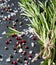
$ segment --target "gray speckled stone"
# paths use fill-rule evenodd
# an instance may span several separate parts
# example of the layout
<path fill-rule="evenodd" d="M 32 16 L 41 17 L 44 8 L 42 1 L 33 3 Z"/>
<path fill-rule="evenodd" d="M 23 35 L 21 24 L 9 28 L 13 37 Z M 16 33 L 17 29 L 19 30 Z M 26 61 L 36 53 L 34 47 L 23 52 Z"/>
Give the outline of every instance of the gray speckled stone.
<path fill-rule="evenodd" d="M 18 25 L 16 26 L 17 30 L 22 31 L 23 29 L 27 29 L 28 28 L 28 26 L 26 26 L 27 23 L 30 23 L 25 21 L 25 22 L 23 17 L 21 19 L 20 12 L 19 13 L 20 9 L 18 8 L 18 2 L 19 0 L 10 0 L 10 1 L 8 0 L 8 1 L 6 1 L 6 3 L 5 3 L 6 5 L 10 5 L 11 9 L 14 10 L 15 13 L 16 13 L 16 16 L 13 16 L 13 14 L 10 13 L 8 13 L 5 11 L 3 12 L 3 18 L 4 16 L 8 16 L 9 17 L 8 15 L 10 15 L 11 14 L 12 17 L 11 18 L 13 19 L 10 21 L 10 23 L 8 21 L 2 20 L 0 21 L 0 55 L 3 55 L 3 61 L 2 62 L 0 62 L 0 65 L 13 65 L 11 63 L 7 63 L 6 60 L 9 57 L 10 54 L 12 54 L 13 55 L 13 59 L 12 60 L 16 60 L 17 58 L 21 58 L 23 62 L 22 65 L 24 65 L 24 60 L 23 60 L 24 56 L 22 56 L 22 58 L 20 56 L 22 55 L 20 53 L 15 53 L 15 55 L 14 56 L 13 45 L 16 43 L 17 40 L 14 39 L 14 38 L 12 38 L 12 42 L 9 45 L 6 45 L 5 42 L 7 40 L 7 37 L 5 35 L 2 35 L 2 34 L 5 31 L 7 32 L 8 30 L 7 26 L 11 26 L 12 27 L 13 24 L 12 21 L 15 21 L 16 18 L 18 18 L 18 21 L 16 25 Z M 33 54 L 33 58 L 35 53 L 39 52 L 39 44 L 28 37 L 26 36 L 23 37 L 23 39 L 26 39 L 27 41 L 26 45 L 28 45 L 29 46 L 29 49 L 25 51 L 27 51 L 28 54 L 30 50 L 33 50 L 34 54 Z M 39 65 L 40 64 L 40 60 L 34 62 L 34 63 L 31 63 L 29 60 L 30 64 L 29 65 Z M 33 42 L 33 43 L 36 43 L 36 46 L 32 48 L 32 46 L 30 44 Z M 24 24 L 22 25 L 22 27 L 20 27 L 19 22 L 24 22 Z M 4 48 L 7 46 L 10 49 L 6 50 Z M 0 9 L 0 15 L 1 15 L 1 9 Z M 18 65 L 21 65 L 19 62 Z M 2 2 L 0 1 L 0 5 Z M 14 5 L 12 6 L 12 5 Z M 15 11 L 15 10 L 17 10 Z M 8 1 L 9 1 L 9 2 Z M 7 4 L 6 4 L 7 3 Z M 13 3 L 14 3 L 14 4 Z M 29 35 L 30 35 L 30 34 Z"/>

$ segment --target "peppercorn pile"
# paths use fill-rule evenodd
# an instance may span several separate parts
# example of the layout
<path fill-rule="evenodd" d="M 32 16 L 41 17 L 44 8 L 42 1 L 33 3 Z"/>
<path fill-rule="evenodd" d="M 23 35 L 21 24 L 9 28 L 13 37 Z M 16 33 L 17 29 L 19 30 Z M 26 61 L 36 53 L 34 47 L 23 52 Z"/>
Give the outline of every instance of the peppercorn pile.
<path fill-rule="evenodd" d="M 25 25 L 29 23 L 27 18 L 25 17 L 21 17 L 20 14 L 21 10 L 18 4 L 18 0 L 0 0 L 0 65 L 39 65 L 40 61 L 40 60 L 34 62 L 36 63 L 31 63 L 32 58 L 34 57 L 37 52 L 39 52 L 39 44 L 37 42 L 37 38 L 32 32 L 32 28 L 27 26 L 28 25 Z M 19 35 L 13 34 L 12 36 L 8 37 L 5 35 L 8 30 L 8 27 L 11 27 L 19 31 L 22 31 L 22 34 L 17 34 Z"/>

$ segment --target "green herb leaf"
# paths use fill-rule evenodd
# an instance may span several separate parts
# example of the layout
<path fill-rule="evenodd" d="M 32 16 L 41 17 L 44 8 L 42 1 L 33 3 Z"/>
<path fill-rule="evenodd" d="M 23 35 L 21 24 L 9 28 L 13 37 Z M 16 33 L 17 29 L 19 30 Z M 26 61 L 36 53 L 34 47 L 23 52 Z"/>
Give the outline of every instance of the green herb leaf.
<path fill-rule="evenodd" d="M 8 29 L 8 33 L 5 34 L 8 36 L 10 36 L 14 34 L 18 34 L 22 33 L 10 27 L 8 27 L 9 31 Z"/>

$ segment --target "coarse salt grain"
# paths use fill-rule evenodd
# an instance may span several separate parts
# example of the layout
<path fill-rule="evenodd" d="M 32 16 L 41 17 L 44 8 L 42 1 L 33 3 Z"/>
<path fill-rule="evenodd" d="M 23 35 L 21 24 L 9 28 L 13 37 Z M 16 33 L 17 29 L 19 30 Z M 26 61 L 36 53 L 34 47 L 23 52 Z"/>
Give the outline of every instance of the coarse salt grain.
<path fill-rule="evenodd" d="M 2 59 L 1 57 L 0 62 L 3 61 L 3 57 Z"/>
<path fill-rule="evenodd" d="M 29 54 L 32 54 L 32 50 L 31 51 L 30 49 Z"/>
<path fill-rule="evenodd" d="M 6 59 L 6 62 L 10 62 L 11 61 L 10 57 Z"/>
<path fill-rule="evenodd" d="M 12 16 L 16 15 L 16 13 L 11 13 L 11 17 Z"/>
<path fill-rule="evenodd" d="M 22 53 L 23 49 L 21 47 L 19 50 L 19 53 Z"/>
<path fill-rule="evenodd" d="M 33 33 L 33 28 L 29 27 L 28 29 L 30 33 Z"/>
<path fill-rule="evenodd" d="M 6 33 L 6 31 L 2 32 L 2 35 L 5 35 Z"/>
<path fill-rule="evenodd" d="M 4 16 L 5 20 L 7 17 L 8 16 Z"/>
<path fill-rule="evenodd" d="M 9 18 L 12 16 L 8 15 L 8 19 Z"/>
<path fill-rule="evenodd" d="M 34 47 L 34 43 L 32 41 L 31 46 Z"/>

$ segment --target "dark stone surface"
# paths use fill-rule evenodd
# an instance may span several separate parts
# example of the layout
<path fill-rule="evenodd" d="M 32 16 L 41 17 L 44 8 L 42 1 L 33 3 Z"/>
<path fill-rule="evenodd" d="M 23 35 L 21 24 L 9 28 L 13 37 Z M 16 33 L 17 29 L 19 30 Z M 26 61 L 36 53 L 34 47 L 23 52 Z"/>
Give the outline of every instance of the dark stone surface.
<path fill-rule="evenodd" d="M 12 62 L 8 63 L 6 61 L 7 57 L 8 59 L 9 54 L 12 54 L 13 55 L 13 59 L 11 61 L 15 60 L 15 62 L 17 58 L 20 58 L 21 54 L 20 53 L 16 53 L 14 56 L 13 46 L 16 42 L 18 40 L 14 40 L 16 39 L 11 37 L 12 41 L 10 44 L 6 45 L 5 42 L 7 39 L 8 38 L 4 35 L 2 35 L 2 32 L 6 31 L 7 33 L 8 29 L 7 26 L 13 27 L 12 26 L 12 21 L 16 21 L 15 20 L 17 17 L 18 21 L 15 27 L 17 30 L 22 31 L 23 29 L 27 29 L 29 27 L 25 25 L 30 22 L 25 21 L 24 19 L 25 18 L 20 16 L 20 11 L 19 13 L 20 9 L 19 10 L 18 10 L 18 1 L 19 0 L 10 0 L 10 2 L 7 1 L 7 6 L 9 4 L 11 9 L 13 10 L 17 10 L 19 12 L 15 15 L 17 16 L 12 16 L 11 18 L 13 19 L 9 21 L 6 20 L 1 20 L 0 25 L 0 37 L 4 37 L 1 39 L 0 40 L 0 55 L 2 55 L 4 59 L 1 63 L 0 61 L 0 65 L 14 65 L 10 63 Z M 25 44 L 29 46 L 29 49 L 25 51 L 28 53 L 30 49 L 31 50 L 35 53 L 31 55 L 34 57 L 34 54 L 38 52 L 39 52 L 39 44 L 31 39 L 30 39 L 26 36 L 24 36 L 23 39 L 24 39 L 28 42 Z M 31 61 L 32 60 L 29 61 L 30 63 L 29 65 L 40 65 L 40 60 L 38 60 L 33 63 L 31 63 Z M 4 16 L 6 16 L 10 14 L 9 12 L 8 14 L 6 10 L 4 10 L 3 15 Z M 36 44 L 35 47 L 32 48 L 30 44 L 32 42 L 34 42 Z M 26 55 L 27 56 L 22 56 L 22 58 L 21 58 L 23 63 L 21 64 L 24 65 L 24 61 L 23 58 L 28 56 Z M 20 27 L 19 22 L 23 22 L 23 23 L 22 27 Z M 8 47 L 8 50 L 5 50 L 4 48 L 5 46 Z M 1 12 L 2 11 L 0 7 L 0 16 L 2 16 L 1 13 Z M 15 4 L 12 8 L 11 4 L 14 3 Z M 0 5 L 2 3 L 0 0 Z M 21 65 L 19 62 L 18 65 Z M 18 50 L 19 50 L 19 49 L 18 48 Z M 1 17 L 0 17 L 0 18 L 1 18 Z M 3 19 L 3 17 L 2 18 Z"/>

